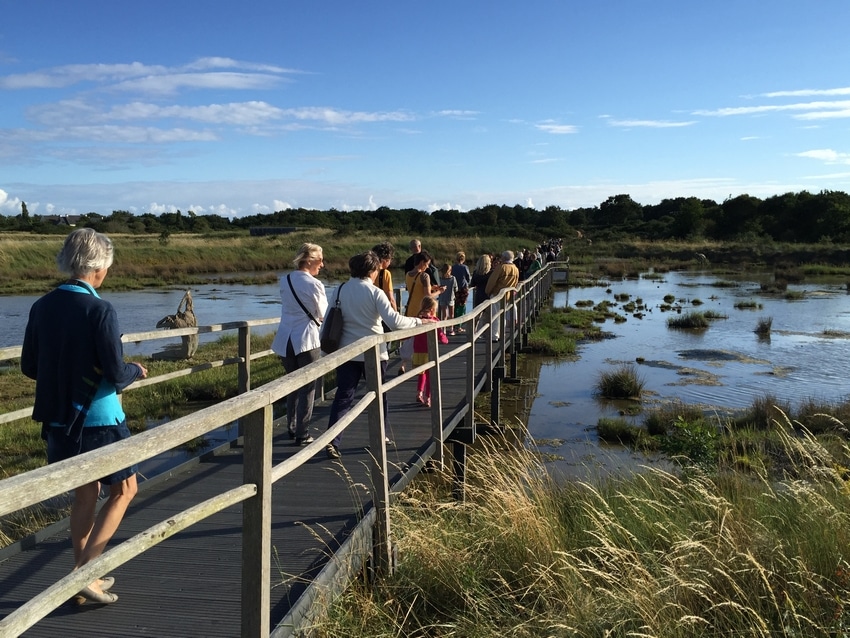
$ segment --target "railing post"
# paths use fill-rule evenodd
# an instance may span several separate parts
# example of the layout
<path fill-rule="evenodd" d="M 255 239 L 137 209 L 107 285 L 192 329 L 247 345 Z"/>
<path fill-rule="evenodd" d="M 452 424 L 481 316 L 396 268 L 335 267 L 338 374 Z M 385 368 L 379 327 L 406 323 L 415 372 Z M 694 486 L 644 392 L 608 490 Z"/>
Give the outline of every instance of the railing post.
<path fill-rule="evenodd" d="M 371 476 L 374 506 L 376 511 L 376 520 L 373 532 L 373 555 L 375 571 L 379 574 L 392 574 L 393 568 L 389 508 L 390 500 L 384 414 L 383 372 L 380 357 L 380 346 L 376 345 L 363 353 L 367 390 L 374 390 L 377 398 L 368 406 L 369 437 L 371 454 Z"/>
<path fill-rule="evenodd" d="M 238 393 L 241 394 L 248 392 L 251 388 L 250 376 L 251 364 L 251 343 L 250 345 L 251 333 L 250 326 L 243 326 L 238 329 L 238 355 L 242 360 L 238 365 Z"/>
<path fill-rule="evenodd" d="M 257 485 L 257 495 L 243 503 L 241 614 L 242 638 L 267 638 L 270 631 L 270 570 L 271 548 L 271 505 L 272 487 L 271 482 L 273 417 L 271 404 L 244 417 L 243 482 Z"/>

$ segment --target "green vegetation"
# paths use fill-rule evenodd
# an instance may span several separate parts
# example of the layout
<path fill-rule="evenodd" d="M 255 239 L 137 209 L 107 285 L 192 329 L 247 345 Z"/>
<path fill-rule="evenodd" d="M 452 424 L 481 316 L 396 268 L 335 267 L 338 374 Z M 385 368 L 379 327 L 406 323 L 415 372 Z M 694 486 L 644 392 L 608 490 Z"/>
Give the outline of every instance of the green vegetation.
<path fill-rule="evenodd" d="M 602 397 L 612 399 L 628 399 L 639 400 L 644 390 L 645 380 L 633 365 L 624 364 L 619 366 L 614 370 L 601 373 L 595 384 L 596 392 Z"/>
<path fill-rule="evenodd" d="M 786 421 L 774 425 L 775 453 L 788 473 L 763 478 L 740 469 L 726 453 L 709 470 L 689 463 L 681 474 L 655 469 L 598 480 L 571 481 L 560 484 L 539 469 L 540 457 L 534 450 L 507 450 L 488 444 L 469 458 L 467 501 L 458 503 L 450 498 L 450 476 L 439 476 L 408 489 L 390 512 L 401 561 L 394 575 L 370 584 L 356 583 L 331 605 L 329 616 L 311 629 L 318 636 L 660 636 L 682 638 L 733 636 L 841 636 L 850 628 L 850 569 L 845 552 L 850 543 L 850 494 L 838 469 L 846 457 L 836 457 L 810 436 L 797 436 Z"/>
<path fill-rule="evenodd" d="M 682 315 L 678 315 L 674 317 L 668 317 L 667 322 L 668 328 L 679 329 L 691 329 L 695 330 L 708 328 L 710 324 L 709 320 L 704 312 L 698 312 L 694 311 Z"/>
<path fill-rule="evenodd" d="M 597 340 L 602 338 L 602 330 L 593 323 L 598 321 L 599 313 L 589 310 L 581 310 L 567 307 L 550 309 L 540 315 L 534 328 L 528 335 L 527 344 L 527 352 L 557 356 L 570 356 L 575 355 L 577 342 L 584 340 Z"/>
<path fill-rule="evenodd" d="M 734 308 L 739 309 L 759 309 L 763 308 L 763 304 L 760 303 L 753 300 L 746 301 L 739 301 L 734 304 Z"/>

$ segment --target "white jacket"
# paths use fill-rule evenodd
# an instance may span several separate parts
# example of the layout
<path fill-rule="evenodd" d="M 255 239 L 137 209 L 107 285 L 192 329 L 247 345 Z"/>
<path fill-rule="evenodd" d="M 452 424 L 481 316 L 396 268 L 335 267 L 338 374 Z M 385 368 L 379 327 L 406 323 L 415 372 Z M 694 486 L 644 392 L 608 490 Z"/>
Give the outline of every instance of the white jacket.
<path fill-rule="evenodd" d="M 287 342 L 291 339 L 295 355 L 320 347 L 320 328 L 316 325 L 316 321 L 321 322 L 326 312 L 328 304 L 323 283 L 305 271 L 296 270 L 288 275 L 298 297 L 315 321 L 309 317 L 297 302 L 287 281 L 287 275 L 280 277 L 281 318 L 277 333 L 272 344 L 272 350 L 280 356 L 286 356 Z"/>
<path fill-rule="evenodd" d="M 340 347 L 347 346 L 365 336 L 384 334 L 381 321 L 385 322 L 392 330 L 408 329 L 421 325 L 421 320 L 414 317 L 407 317 L 393 310 L 385 293 L 373 283 L 370 278 L 355 278 L 351 277 L 340 289 L 331 291 L 328 300 L 328 309 L 335 305 L 338 291 L 343 318 L 343 329 Z M 388 359 L 386 344 L 382 344 L 380 358 L 384 360 Z M 352 360 L 364 361 L 362 354 Z"/>

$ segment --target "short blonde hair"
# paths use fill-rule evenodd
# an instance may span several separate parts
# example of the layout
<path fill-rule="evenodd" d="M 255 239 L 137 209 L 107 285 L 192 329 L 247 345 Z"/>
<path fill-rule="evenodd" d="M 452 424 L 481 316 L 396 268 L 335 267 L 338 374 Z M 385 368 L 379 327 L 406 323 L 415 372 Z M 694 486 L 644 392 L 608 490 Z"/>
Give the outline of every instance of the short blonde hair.
<path fill-rule="evenodd" d="M 459 251 L 456 255 L 456 262 L 458 263 L 462 263 L 465 261 L 466 257 L 465 253 L 463 251 Z"/>
<path fill-rule="evenodd" d="M 303 269 L 311 263 L 322 259 L 323 253 L 322 247 L 316 244 L 310 243 L 304 243 L 299 250 L 292 262 L 295 269 Z"/>

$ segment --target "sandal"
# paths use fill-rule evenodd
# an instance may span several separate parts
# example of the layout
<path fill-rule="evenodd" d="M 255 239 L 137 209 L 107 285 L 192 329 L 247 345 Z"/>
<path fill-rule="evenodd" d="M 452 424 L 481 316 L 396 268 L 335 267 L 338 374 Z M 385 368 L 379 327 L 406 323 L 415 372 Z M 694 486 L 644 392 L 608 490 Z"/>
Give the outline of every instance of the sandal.
<path fill-rule="evenodd" d="M 425 404 L 425 400 L 422 392 L 418 392 L 416 399 L 417 403 L 421 404 Z"/>

